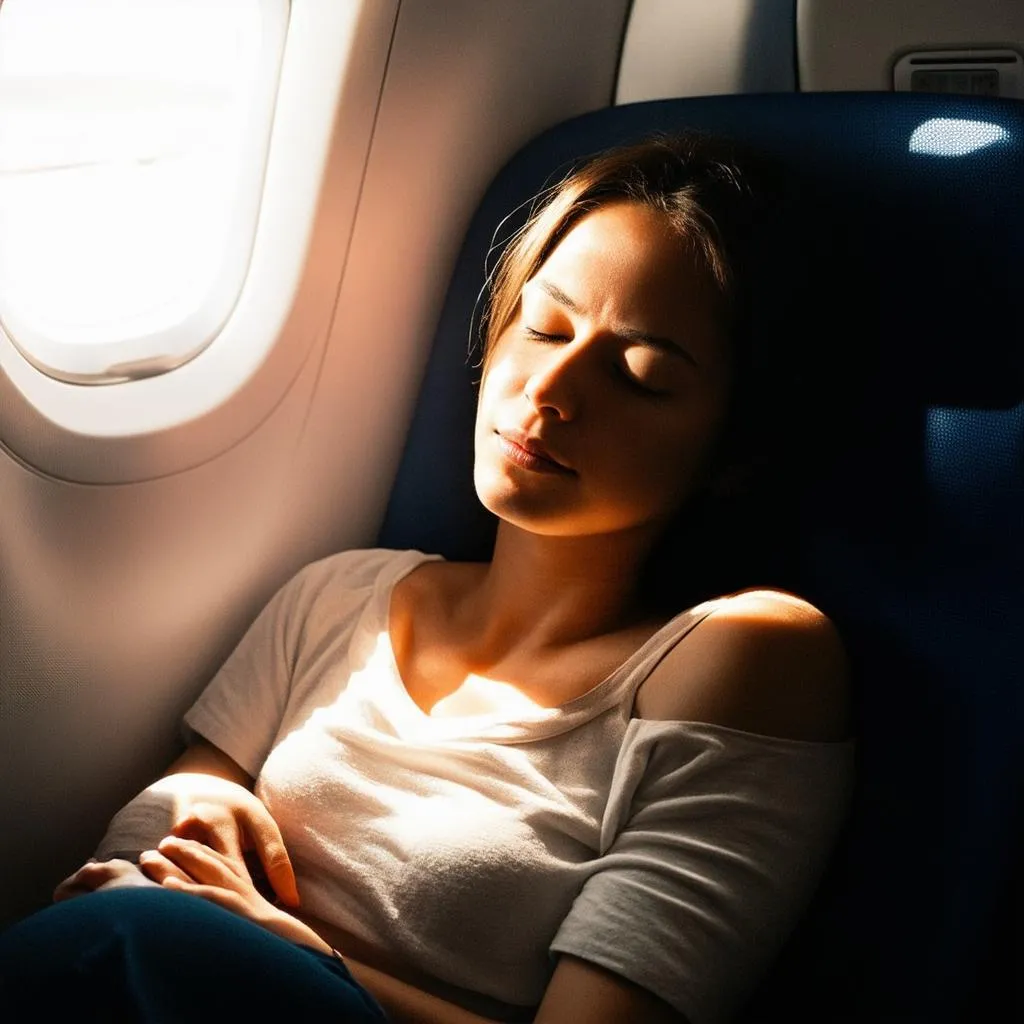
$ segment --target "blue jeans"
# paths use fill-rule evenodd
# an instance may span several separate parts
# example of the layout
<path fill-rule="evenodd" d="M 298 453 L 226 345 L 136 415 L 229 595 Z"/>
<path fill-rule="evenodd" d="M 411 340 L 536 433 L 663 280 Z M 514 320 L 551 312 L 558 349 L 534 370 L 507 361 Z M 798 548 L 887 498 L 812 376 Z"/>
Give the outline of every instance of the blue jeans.
<path fill-rule="evenodd" d="M 377 1024 L 388 1020 L 378 1004 L 337 959 L 281 938 L 248 921 L 195 896 L 158 889 L 119 889 L 82 896 L 54 905 L 22 921 L 0 935 L 0 1014 L 10 1022 L 56 1019 L 112 1024 L 247 1021 L 322 1021 L 334 1024 Z"/>

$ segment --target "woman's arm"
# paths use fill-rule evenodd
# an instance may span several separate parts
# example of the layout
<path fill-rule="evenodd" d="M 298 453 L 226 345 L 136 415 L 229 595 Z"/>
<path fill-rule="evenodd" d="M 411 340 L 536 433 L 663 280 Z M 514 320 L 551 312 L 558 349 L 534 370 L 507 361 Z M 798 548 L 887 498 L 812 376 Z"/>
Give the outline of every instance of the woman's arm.
<path fill-rule="evenodd" d="M 198 773 L 218 777 L 235 783 L 249 790 L 252 790 L 254 780 L 241 766 L 221 750 L 199 735 L 194 740 L 181 755 L 170 765 L 161 778 L 181 773 Z"/>
<path fill-rule="evenodd" d="M 688 1024 L 687 1018 L 649 991 L 606 969 L 582 959 L 563 954 L 559 960 L 533 1024 L 633 1024 L 639 1020 L 649 1024 Z"/>
<path fill-rule="evenodd" d="M 357 982 L 373 995 L 383 1008 L 391 1024 L 497 1024 L 492 1019 L 483 1017 L 433 995 L 377 969 L 354 961 L 346 956 L 344 962 Z"/>
<path fill-rule="evenodd" d="M 287 905 L 297 906 L 299 901 L 294 874 L 277 824 L 252 791 L 253 779 L 232 758 L 199 736 L 161 777 L 116 814 L 91 861 L 61 883 L 55 891 L 54 899 L 65 899 L 111 885 L 133 884 L 126 863 L 136 861 L 143 850 L 154 848 L 165 836 L 172 835 L 198 840 L 237 862 L 249 878 L 246 853 L 254 852 L 273 892 Z"/>
<path fill-rule="evenodd" d="M 165 836 L 189 823 L 197 827 L 205 824 L 220 835 L 226 831 L 222 810 L 226 810 L 231 816 L 252 814 L 252 778 L 227 755 L 202 738 L 198 738 L 182 755 L 173 762 L 161 777 L 141 792 L 114 816 L 94 855 L 97 860 L 120 858 L 134 860 L 143 849 L 152 847 Z"/>

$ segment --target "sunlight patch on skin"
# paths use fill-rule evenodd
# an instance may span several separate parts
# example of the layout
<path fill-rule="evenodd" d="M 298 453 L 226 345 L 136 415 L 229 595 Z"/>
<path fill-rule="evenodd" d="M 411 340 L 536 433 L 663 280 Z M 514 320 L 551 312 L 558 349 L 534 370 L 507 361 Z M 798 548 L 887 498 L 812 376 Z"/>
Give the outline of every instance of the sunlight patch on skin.
<path fill-rule="evenodd" d="M 456 689 L 436 702 L 426 714 L 430 719 L 447 719 L 473 717 L 532 718 L 549 711 L 531 700 L 512 684 L 469 673 Z M 377 639 L 374 651 L 368 662 L 367 667 L 354 675 L 348 688 L 358 694 L 370 686 L 379 687 L 380 671 L 393 672 L 400 686 L 405 687 L 393 662 L 394 657 L 388 633 L 383 630 Z M 393 664 L 381 666 L 382 659 Z"/>
<path fill-rule="evenodd" d="M 535 703 L 514 685 L 473 674 L 468 675 L 453 692 L 446 695 L 427 712 L 418 707 L 406 689 L 396 667 L 389 633 L 385 630 L 379 633 L 372 646 L 365 649 L 363 661 L 354 663 L 346 684 L 328 703 L 314 711 L 308 720 L 294 727 L 285 742 L 307 729 L 345 732 L 355 722 L 367 718 L 371 721 L 380 721 L 380 690 L 385 678 L 397 688 L 397 704 L 389 697 L 387 732 L 396 729 L 407 741 L 431 740 L 458 728 L 458 719 L 476 718 L 492 721 L 543 721 L 558 712 Z"/>
<path fill-rule="evenodd" d="M 430 711 L 430 716 L 436 718 L 486 716 L 495 715 L 504 718 L 517 718 L 533 716 L 543 709 L 511 684 L 493 680 L 470 673 L 457 689 L 436 703 Z"/>
<path fill-rule="evenodd" d="M 239 784 L 210 774 L 195 772 L 179 772 L 159 779 L 148 788 L 148 793 L 166 795 L 170 801 L 171 820 L 177 820 L 193 803 L 197 799 L 215 799 L 218 795 L 232 796 L 238 792 Z"/>
<path fill-rule="evenodd" d="M 737 592 L 731 595 L 727 607 L 729 617 L 740 620 L 755 621 L 777 621 L 782 618 L 798 621 L 810 619 L 819 620 L 822 614 L 805 600 L 793 594 L 783 591 L 768 589 L 752 589 Z"/>

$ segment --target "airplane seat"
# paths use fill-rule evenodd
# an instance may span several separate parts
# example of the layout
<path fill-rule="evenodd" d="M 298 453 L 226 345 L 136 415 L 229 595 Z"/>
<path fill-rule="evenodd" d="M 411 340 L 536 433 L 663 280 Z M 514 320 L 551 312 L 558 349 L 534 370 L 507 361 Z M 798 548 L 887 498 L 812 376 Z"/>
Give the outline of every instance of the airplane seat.
<path fill-rule="evenodd" d="M 753 321 L 768 358 L 801 348 L 831 370 L 819 379 L 809 411 L 776 410 L 806 457 L 803 475 L 789 478 L 799 528 L 786 543 L 786 581 L 829 613 L 845 636 L 854 663 L 858 777 L 849 820 L 816 897 L 782 956 L 751 1000 L 741 1020 L 948 1021 L 987 1019 L 981 993 L 1013 994 L 1007 949 L 1019 925 L 1007 909 L 1021 860 L 1022 724 L 1021 624 L 1024 620 L 1024 374 L 1019 285 L 1024 248 L 1024 106 L 1014 101 L 918 94 L 833 93 L 749 95 L 657 101 L 605 109 L 553 127 L 512 157 L 481 201 L 458 259 L 380 536 L 379 545 L 440 552 L 450 559 L 486 559 L 494 527 L 474 496 L 471 469 L 478 349 L 469 355 L 487 269 L 527 212 L 527 200 L 586 155 L 660 131 L 694 129 L 727 136 L 762 152 L 774 163 L 784 187 L 753 256 Z"/>

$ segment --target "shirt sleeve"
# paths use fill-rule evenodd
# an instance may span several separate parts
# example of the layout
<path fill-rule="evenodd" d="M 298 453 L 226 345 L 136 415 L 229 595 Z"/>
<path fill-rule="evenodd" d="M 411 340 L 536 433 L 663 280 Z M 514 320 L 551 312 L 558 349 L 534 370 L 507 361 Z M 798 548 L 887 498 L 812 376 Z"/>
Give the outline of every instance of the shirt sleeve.
<path fill-rule="evenodd" d="M 199 734 L 232 758 L 253 778 L 257 776 L 272 746 L 284 714 L 303 637 L 304 621 L 318 589 L 315 584 L 319 562 L 303 568 L 276 592 L 251 625 L 228 658 L 184 717 L 183 730 L 187 740 Z"/>
<path fill-rule="evenodd" d="M 550 947 L 551 954 L 566 953 L 594 962 L 631 980 L 665 1000 L 695 1024 L 714 1024 L 728 1019 L 774 960 L 816 887 L 849 803 L 853 769 L 853 743 L 814 743 L 760 736 L 707 724 L 634 720 L 630 724 L 616 768 L 602 829 L 601 851 Z"/>

